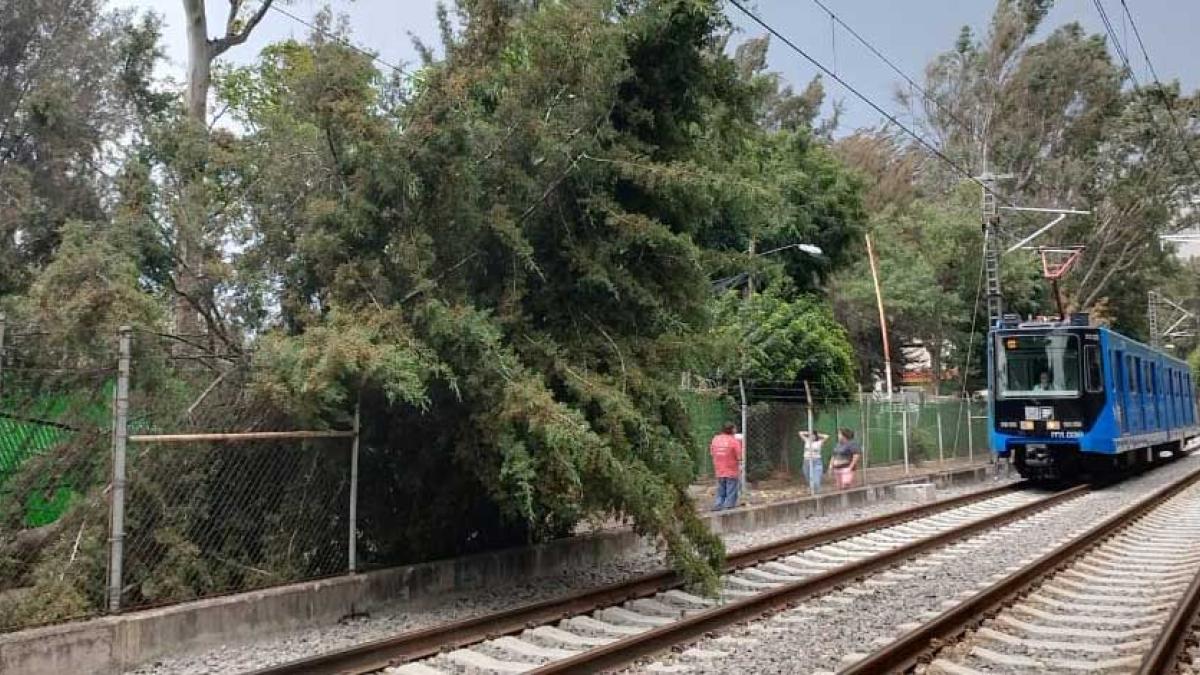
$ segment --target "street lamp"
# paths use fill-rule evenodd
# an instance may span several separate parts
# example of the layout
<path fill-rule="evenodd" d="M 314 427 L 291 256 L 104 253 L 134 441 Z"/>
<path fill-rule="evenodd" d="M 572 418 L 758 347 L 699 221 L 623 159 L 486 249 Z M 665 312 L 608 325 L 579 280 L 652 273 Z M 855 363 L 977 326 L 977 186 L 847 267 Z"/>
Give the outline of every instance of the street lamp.
<path fill-rule="evenodd" d="M 747 427 L 748 409 L 748 402 L 744 377 L 739 377 L 739 390 L 741 401 L 741 427 L 743 446 L 743 458 L 740 468 L 740 492 L 749 504 L 749 494 L 747 489 L 746 472 L 746 462 L 749 436 Z M 818 246 L 805 243 L 793 243 L 782 246 L 760 253 L 754 253 L 752 239 L 750 251 L 751 257 L 765 257 L 785 250 L 796 249 L 814 257 L 819 257 L 823 255 L 823 250 Z M 747 301 L 752 297 L 754 281 L 752 271 L 745 274 L 747 279 L 746 297 Z"/>
<path fill-rule="evenodd" d="M 756 257 L 762 257 L 776 253 L 784 250 L 793 249 L 797 249 L 815 257 L 823 256 L 823 251 L 819 246 L 803 243 L 794 243 L 772 249 L 756 255 Z"/>

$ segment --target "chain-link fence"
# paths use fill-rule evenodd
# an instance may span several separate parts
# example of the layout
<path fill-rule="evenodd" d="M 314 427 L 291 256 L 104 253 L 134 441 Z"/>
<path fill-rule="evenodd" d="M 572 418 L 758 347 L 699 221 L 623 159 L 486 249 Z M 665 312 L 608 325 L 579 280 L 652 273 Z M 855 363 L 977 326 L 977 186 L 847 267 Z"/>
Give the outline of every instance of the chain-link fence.
<path fill-rule="evenodd" d="M 956 460 L 987 460 L 986 404 L 958 397 L 933 397 L 920 392 L 904 391 L 888 397 L 886 393 L 863 393 L 853 397 L 826 397 L 814 391 L 811 405 L 813 430 L 831 437 L 823 448 L 823 460 L 826 466 L 836 441 L 838 428 L 851 428 L 864 451 L 864 464 L 874 468 L 905 466 L 906 455 L 910 469 L 932 462 Z M 770 478 L 802 479 L 804 446 L 798 432 L 808 430 L 809 398 L 801 385 L 754 385 L 747 390 L 744 431 L 747 480 L 758 481 Z M 713 476 L 707 443 L 723 422 L 730 421 L 742 427 L 740 392 L 687 391 L 683 394 L 693 421 L 693 435 L 696 441 L 694 460 L 700 479 Z"/>
<path fill-rule="evenodd" d="M 218 352 L 175 336 L 130 332 L 97 341 L 113 345 L 85 356 L 57 353 L 40 346 L 37 332 L 0 328 L 0 574 L 0 627 L 2 631 L 344 573 L 354 568 L 357 435 L 353 429 L 297 429 L 293 419 L 254 393 L 255 364 L 250 355 Z"/>
<path fill-rule="evenodd" d="M 45 334 L 34 327 L 9 325 L 0 315 L 0 631 L 91 615 L 103 603 L 106 558 L 91 554 L 105 549 L 108 513 L 105 490 L 109 472 L 109 413 L 115 378 L 115 350 L 94 349 L 86 353 L 48 347 Z"/>

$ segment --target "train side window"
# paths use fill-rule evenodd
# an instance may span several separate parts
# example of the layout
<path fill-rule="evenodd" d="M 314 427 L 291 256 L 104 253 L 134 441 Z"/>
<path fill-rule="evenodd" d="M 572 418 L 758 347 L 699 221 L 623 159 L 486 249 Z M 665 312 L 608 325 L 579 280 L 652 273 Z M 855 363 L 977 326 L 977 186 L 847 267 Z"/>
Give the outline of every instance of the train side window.
<path fill-rule="evenodd" d="M 1145 391 L 1150 395 L 1156 394 L 1155 370 L 1155 365 L 1151 363 L 1147 363 L 1145 366 L 1145 383 L 1146 381 Z"/>
<path fill-rule="evenodd" d="M 1104 385 L 1099 348 L 1097 345 L 1085 345 L 1084 352 L 1086 383 L 1086 389 L 1090 392 L 1100 392 L 1104 390 Z"/>
<path fill-rule="evenodd" d="M 1134 362 L 1134 357 L 1128 354 L 1125 358 L 1126 371 L 1128 378 L 1127 390 L 1132 393 L 1137 393 L 1137 371 Z"/>

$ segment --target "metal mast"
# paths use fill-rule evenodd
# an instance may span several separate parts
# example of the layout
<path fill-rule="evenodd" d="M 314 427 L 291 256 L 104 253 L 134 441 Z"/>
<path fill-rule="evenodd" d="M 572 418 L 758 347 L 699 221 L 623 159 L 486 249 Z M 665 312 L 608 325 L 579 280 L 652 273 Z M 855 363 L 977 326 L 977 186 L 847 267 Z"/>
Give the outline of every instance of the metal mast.
<path fill-rule="evenodd" d="M 982 222 L 984 245 L 985 279 L 987 296 L 988 322 L 989 330 L 1001 319 L 1003 312 L 1003 304 L 1001 292 L 1000 269 L 999 214 L 994 187 L 996 180 L 1011 177 L 1007 175 L 995 175 L 985 171 L 978 179 L 982 184 Z"/>
<path fill-rule="evenodd" d="M 1158 348 L 1161 342 L 1159 326 L 1157 291 L 1151 290 L 1148 293 L 1148 315 L 1150 346 Z"/>

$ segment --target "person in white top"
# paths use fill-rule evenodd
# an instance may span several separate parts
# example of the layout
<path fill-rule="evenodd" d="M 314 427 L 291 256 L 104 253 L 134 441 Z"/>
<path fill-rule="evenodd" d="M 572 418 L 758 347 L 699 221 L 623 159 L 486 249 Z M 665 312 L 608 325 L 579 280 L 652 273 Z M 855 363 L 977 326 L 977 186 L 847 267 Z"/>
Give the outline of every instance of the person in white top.
<path fill-rule="evenodd" d="M 824 443 L 830 436 L 816 432 L 800 431 L 799 435 L 804 443 L 804 457 L 803 468 L 808 481 L 811 493 L 815 495 L 819 492 L 823 471 L 823 466 L 821 450 Z"/>

